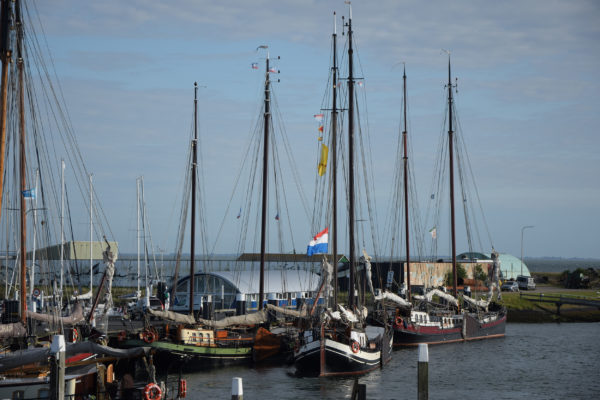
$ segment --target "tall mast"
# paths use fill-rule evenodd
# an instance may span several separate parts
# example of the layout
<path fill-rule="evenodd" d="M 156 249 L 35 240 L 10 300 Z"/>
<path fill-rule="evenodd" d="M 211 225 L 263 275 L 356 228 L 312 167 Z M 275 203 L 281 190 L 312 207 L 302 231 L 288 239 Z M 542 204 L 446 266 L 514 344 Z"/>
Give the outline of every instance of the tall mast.
<path fill-rule="evenodd" d="M 407 140 L 407 98 L 406 75 L 404 67 L 403 78 L 403 91 L 404 103 L 403 107 L 404 121 L 404 127 L 402 135 L 403 143 L 403 150 L 404 154 L 403 157 L 404 179 L 404 198 L 405 226 L 406 248 L 407 278 L 406 276 L 407 286 L 407 300 L 411 302 L 410 261 L 409 230 L 409 218 L 408 195 L 408 163 Z"/>
<path fill-rule="evenodd" d="M 333 309 L 337 310 L 338 276 L 337 275 L 338 271 L 337 240 L 337 118 L 337 75 L 338 71 L 337 64 L 337 39 L 336 14 L 334 11 L 334 32 L 332 36 L 333 48 L 333 64 L 332 68 L 333 76 L 332 101 L 331 130 L 332 166 L 332 201 L 333 205 L 332 210 L 332 246 L 333 284 L 334 289 L 333 304 Z"/>
<path fill-rule="evenodd" d="M 192 142 L 192 150 L 193 156 L 191 176 L 192 183 L 191 188 L 191 228 L 190 251 L 190 288 L 189 313 L 193 316 L 194 308 L 194 289 L 195 273 L 194 269 L 195 259 L 195 228 L 196 216 L 195 218 L 196 210 L 196 181 L 197 159 L 197 143 L 198 139 L 197 126 L 197 100 L 198 86 L 196 81 L 194 84 L 194 138 Z"/>
<path fill-rule="evenodd" d="M 65 182 L 64 178 L 65 166 L 64 158 L 61 162 L 61 215 L 60 226 L 61 234 L 60 257 L 60 296 L 62 301 L 63 288 L 64 272 L 64 211 L 65 189 Z M 35 229 L 34 234 L 35 236 Z M 32 285 L 33 287 L 33 280 Z M 33 269 L 33 263 L 32 266 Z"/>
<path fill-rule="evenodd" d="M 348 22 L 348 64 L 349 68 L 348 83 L 348 122 L 349 126 L 348 131 L 348 169 L 348 191 L 349 211 L 348 220 L 349 242 L 349 261 L 350 265 L 349 290 L 349 307 L 352 309 L 355 304 L 355 284 L 354 286 L 356 262 L 355 257 L 355 226 L 354 171 L 354 88 L 353 65 L 352 28 L 352 10 L 350 4 L 350 14 Z"/>
<path fill-rule="evenodd" d="M 20 226 L 21 230 L 20 245 L 20 311 L 22 324 L 26 324 L 26 295 L 27 297 L 26 282 L 26 206 L 24 194 L 23 194 L 26 189 L 26 156 L 25 152 L 26 136 L 25 114 L 24 83 L 24 63 L 22 51 L 23 43 L 23 29 L 20 12 L 20 0 L 15 1 L 15 12 L 17 23 L 17 61 L 19 81 L 19 103 L 20 125 Z"/>
<path fill-rule="evenodd" d="M 4 173 L 5 165 L 6 131 L 7 107 L 8 77 L 8 73 L 11 56 L 11 52 L 9 48 L 9 42 L 10 22 L 9 18 L 10 14 L 10 0 L 1 0 L 0 11 L 0 57 L 2 64 L 0 91 L 0 216 L 1 216 L 3 193 Z"/>
<path fill-rule="evenodd" d="M 453 155 L 454 152 L 453 147 L 453 138 L 454 134 L 452 126 L 453 119 L 452 112 L 453 105 L 452 92 L 451 74 L 450 53 L 448 53 L 449 57 L 448 62 L 448 98 L 449 120 L 449 128 L 448 132 L 449 140 L 449 166 L 450 188 L 451 228 L 452 256 L 453 286 L 453 295 L 457 298 L 457 275 L 456 252 L 455 214 L 454 193 L 454 178 Z"/>
<path fill-rule="evenodd" d="M 136 298 L 140 298 L 141 294 L 140 287 L 140 178 L 137 178 L 136 183 L 137 201 L 137 205 L 136 209 L 137 213 L 137 287 Z"/>
<path fill-rule="evenodd" d="M 90 210 L 90 250 L 89 254 L 90 264 L 90 295 L 94 294 L 93 293 L 93 190 L 92 179 L 92 175 L 90 172 L 89 179 L 90 202 L 89 206 Z"/>
<path fill-rule="evenodd" d="M 144 252 L 145 286 L 145 291 L 146 296 L 145 297 L 147 302 L 148 302 L 147 306 L 149 306 L 149 299 L 152 293 L 149 293 L 148 267 L 148 254 L 146 244 L 146 215 L 144 187 L 143 175 L 141 178 L 140 176 L 141 208 L 141 214 L 144 237 Z"/>
<path fill-rule="evenodd" d="M 269 55 L 267 51 L 266 64 L 265 84 L 264 97 L 264 134 L 263 155 L 262 196 L 262 208 L 261 231 L 260 271 L 259 298 L 258 310 L 263 310 L 264 286 L 264 272 L 266 244 L 266 227 L 267 211 L 268 177 L 268 161 L 269 139 L 270 105 L 270 90 L 269 67 Z"/>

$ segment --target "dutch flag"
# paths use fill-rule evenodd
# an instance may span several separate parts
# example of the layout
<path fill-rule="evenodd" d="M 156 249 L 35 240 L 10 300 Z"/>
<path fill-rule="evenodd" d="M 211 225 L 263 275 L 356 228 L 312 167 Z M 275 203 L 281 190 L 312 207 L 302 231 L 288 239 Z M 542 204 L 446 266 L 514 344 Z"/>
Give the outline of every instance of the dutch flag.
<path fill-rule="evenodd" d="M 307 250 L 307 255 L 310 256 L 314 254 L 323 254 L 328 252 L 328 228 L 326 228 L 317 234 L 309 243 Z"/>

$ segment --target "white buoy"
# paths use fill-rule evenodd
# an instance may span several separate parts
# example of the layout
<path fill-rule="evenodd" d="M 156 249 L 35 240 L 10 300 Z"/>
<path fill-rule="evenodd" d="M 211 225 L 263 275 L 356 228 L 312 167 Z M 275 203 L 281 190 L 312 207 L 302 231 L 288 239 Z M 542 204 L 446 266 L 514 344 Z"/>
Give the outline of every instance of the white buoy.
<path fill-rule="evenodd" d="M 232 379 L 232 400 L 243 400 L 243 387 L 242 378 L 240 377 L 235 377 L 233 378 Z"/>

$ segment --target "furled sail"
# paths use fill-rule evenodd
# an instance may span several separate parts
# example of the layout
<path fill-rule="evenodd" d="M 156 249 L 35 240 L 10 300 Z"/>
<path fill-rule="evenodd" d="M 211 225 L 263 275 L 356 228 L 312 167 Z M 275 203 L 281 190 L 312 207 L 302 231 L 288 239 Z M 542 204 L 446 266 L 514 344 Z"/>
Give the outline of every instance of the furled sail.
<path fill-rule="evenodd" d="M 24 337 L 28 334 L 24 326 L 20 321 L 16 323 L 0 324 L 0 338 L 17 337 Z"/>
<path fill-rule="evenodd" d="M 149 308 L 145 311 L 151 315 L 160 318 L 164 320 L 169 320 L 177 323 L 193 325 L 197 323 L 193 316 L 179 313 L 172 311 L 153 310 Z"/>
<path fill-rule="evenodd" d="M 424 296 L 419 296 L 417 295 L 413 296 L 415 299 L 424 300 L 428 302 L 432 302 L 433 296 L 437 295 L 439 297 L 445 300 L 449 303 L 457 307 L 458 307 L 458 300 L 454 297 L 453 296 L 438 289 L 434 289 L 430 291 Z"/>
<path fill-rule="evenodd" d="M 375 298 L 376 301 L 388 300 L 393 302 L 401 306 L 408 308 L 412 308 L 412 304 L 403 298 L 391 292 L 383 291 L 380 295 L 376 295 Z"/>
<path fill-rule="evenodd" d="M 27 312 L 27 317 L 38 321 L 47 322 L 51 324 L 58 324 L 70 326 L 74 325 L 84 320 L 83 309 L 82 305 L 78 302 L 79 303 L 75 303 L 72 314 L 68 316 L 64 317 L 60 317 L 56 315 L 52 314 L 44 314 L 28 311 Z"/>
<path fill-rule="evenodd" d="M 490 302 L 491 301 L 481 300 L 477 300 L 470 297 L 466 295 L 463 295 L 463 300 L 467 302 L 468 303 L 486 310 L 487 311 L 488 306 Z"/>
<path fill-rule="evenodd" d="M 98 355 L 105 355 L 118 358 L 126 358 L 147 355 L 150 349 L 149 347 L 140 347 L 128 349 L 119 349 L 100 345 L 90 341 L 71 344 L 67 343 L 65 352 L 67 357 L 82 353 L 92 353 Z M 47 363 L 51 352 L 50 348 L 46 347 L 20 350 L 10 353 L 6 356 L 0 358 L 0 372 L 8 370 L 32 363 Z"/>
<path fill-rule="evenodd" d="M 263 323 L 267 321 L 267 310 L 262 310 L 255 313 L 227 317 L 221 320 L 215 321 L 211 320 L 207 320 L 199 318 L 197 322 L 198 324 L 206 326 L 217 329 L 220 329 L 232 326 L 239 325 L 255 325 Z"/>

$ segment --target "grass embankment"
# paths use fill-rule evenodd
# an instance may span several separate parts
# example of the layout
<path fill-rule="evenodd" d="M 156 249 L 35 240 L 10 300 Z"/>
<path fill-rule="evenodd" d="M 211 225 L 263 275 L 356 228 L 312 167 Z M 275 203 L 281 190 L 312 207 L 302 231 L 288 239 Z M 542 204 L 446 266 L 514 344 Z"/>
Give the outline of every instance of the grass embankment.
<path fill-rule="evenodd" d="M 534 323 L 549 322 L 600 322 L 600 309 L 595 307 L 576 305 L 562 304 L 559 309 L 555 303 L 551 302 L 538 302 L 522 297 L 521 294 L 528 295 L 539 295 L 543 293 L 543 300 L 559 300 L 560 296 L 569 297 L 585 298 L 599 300 L 598 293 L 594 290 L 572 290 L 551 286 L 539 286 L 536 291 L 516 293 L 502 292 L 502 303 L 506 306 L 508 311 L 507 318 L 508 322 L 530 322 Z"/>

